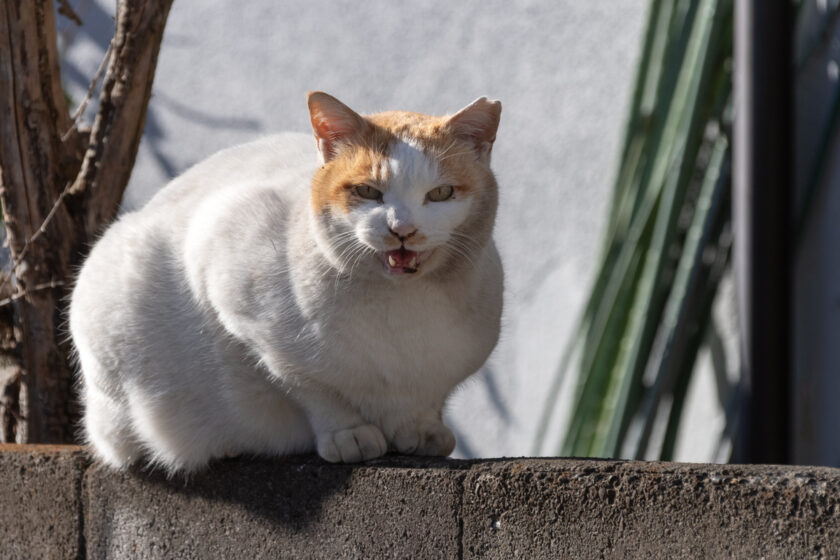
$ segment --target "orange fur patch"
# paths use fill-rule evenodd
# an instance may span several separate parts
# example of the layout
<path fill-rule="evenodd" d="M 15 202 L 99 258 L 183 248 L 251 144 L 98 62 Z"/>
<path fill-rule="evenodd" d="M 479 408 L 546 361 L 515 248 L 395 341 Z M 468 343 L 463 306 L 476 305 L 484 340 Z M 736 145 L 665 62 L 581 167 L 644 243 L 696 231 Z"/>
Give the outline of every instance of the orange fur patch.
<path fill-rule="evenodd" d="M 318 170 L 314 175 L 312 187 L 312 203 L 314 211 L 321 213 L 329 209 L 347 212 L 354 206 L 362 201 L 353 191 L 353 187 L 362 184 L 367 184 L 380 190 L 387 190 L 387 185 L 375 171 L 387 157 L 388 148 L 396 139 L 386 130 L 367 123 L 359 138 L 349 140 L 339 147 L 337 155 Z"/>
<path fill-rule="evenodd" d="M 313 209 L 319 213 L 328 211 L 345 213 L 364 201 L 352 191 L 355 185 L 367 184 L 384 192 L 388 189 L 387 179 L 377 172 L 388 158 L 392 147 L 401 139 L 412 139 L 429 158 L 437 163 L 442 175 L 450 179 L 456 196 L 475 196 L 478 203 L 466 227 L 484 229 L 492 228 L 497 198 L 496 184 L 489 169 L 477 161 L 474 146 L 469 142 L 456 136 L 445 126 L 450 116 L 438 117 L 402 111 L 390 111 L 364 117 L 365 127 L 356 137 L 348 140 L 338 150 L 337 155 L 317 171 L 313 179 L 312 198 Z"/>

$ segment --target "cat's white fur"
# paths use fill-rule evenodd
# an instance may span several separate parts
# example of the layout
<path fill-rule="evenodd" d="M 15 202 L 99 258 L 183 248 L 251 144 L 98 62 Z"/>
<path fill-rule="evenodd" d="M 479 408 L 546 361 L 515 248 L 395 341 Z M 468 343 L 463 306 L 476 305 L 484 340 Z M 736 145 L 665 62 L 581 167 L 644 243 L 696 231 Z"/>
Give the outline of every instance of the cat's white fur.
<path fill-rule="evenodd" d="M 319 165 L 310 135 L 286 134 L 222 151 L 176 178 L 139 211 L 122 216 L 95 245 L 78 278 L 70 307 L 70 327 L 80 363 L 85 434 L 96 454 L 109 465 L 121 468 L 143 459 L 172 471 L 200 469 L 212 458 L 243 454 L 280 455 L 316 450 L 327 461 L 359 461 L 382 455 L 388 448 L 405 453 L 444 455 L 454 448 L 454 436 L 441 420 L 441 408 L 454 387 L 482 366 L 498 339 L 502 292 L 502 268 L 492 239 L 475 240 L 455 275 L 387 275 L 371 249 L 359 250 L 359 240 L 380 251 L 389 228 L 416 227 L 427 236 L 430 248 L 445 242 L 470 211 L 470 198 L 424 205 L 425 192 L 448 181 L 441 168 L 408 138 L 391 150 L 389 159 L 376 170 L 390 186 L 381 203 L 356 205 L 344 218 L 319 216 L 310 203 L 310 182 Z M 348 251 L 340 239 L 358 238 Z"/>

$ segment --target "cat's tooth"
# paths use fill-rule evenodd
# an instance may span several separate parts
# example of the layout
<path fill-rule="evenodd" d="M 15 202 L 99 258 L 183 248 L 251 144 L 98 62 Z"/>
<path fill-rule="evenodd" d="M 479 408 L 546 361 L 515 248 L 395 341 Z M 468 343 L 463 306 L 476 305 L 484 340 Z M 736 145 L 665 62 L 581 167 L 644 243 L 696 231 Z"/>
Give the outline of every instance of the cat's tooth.
<path fill-rule="evenodd" d="M 409 264 L 409 268 L 416 268 L 416 256 L 413 256 Z"/>
<path fill-rule="evenodd" d="M 397 264 L 396 260 L 394 259 L 393 255 L 389 255 L 388 258 L 388 262 L 391 267 L 395 267 Z"/>

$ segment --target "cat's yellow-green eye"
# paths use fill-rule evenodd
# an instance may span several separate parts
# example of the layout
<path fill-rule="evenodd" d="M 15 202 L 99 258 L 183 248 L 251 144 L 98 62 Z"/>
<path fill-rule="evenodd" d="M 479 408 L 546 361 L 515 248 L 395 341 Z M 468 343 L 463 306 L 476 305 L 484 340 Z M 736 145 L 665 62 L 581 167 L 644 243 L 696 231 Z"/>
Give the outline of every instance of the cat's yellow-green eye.
<path fill-rule="evenodd" d="M 454 193 L 454 188 L 450 185 L 443 185 L 429 191 L 426 196 L 427 200 L 434 202 L 441 202 L 450 199 Z"/>
<path fill-rule="evenodd" d="M 381 200 L 382 196 L 382 192 L 375 188 L 364 184 L 355 186 L 355 190 L 356 194 L 362 198 L 370 200 Z"/>

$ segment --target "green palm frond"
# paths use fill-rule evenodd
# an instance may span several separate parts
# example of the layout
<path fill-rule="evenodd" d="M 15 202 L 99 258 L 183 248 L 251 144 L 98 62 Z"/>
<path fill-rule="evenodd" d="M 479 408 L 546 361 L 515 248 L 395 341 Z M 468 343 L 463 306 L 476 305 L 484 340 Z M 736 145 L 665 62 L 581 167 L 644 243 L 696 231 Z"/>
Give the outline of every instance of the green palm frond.
<path fill-rule="evenodd" d="M 578 326 L 549 394 L 535 445 L 536 454 L 542 449 L 546 425 L 555 405 L 560 382 L 572 363 L 571 356 L 578 355 L 579 376 L 571 419 L 559 455 L 617 456 L 622 452 L 630 422 L 642 410 L 659 410 L 657 395 L 677 396 L 683 385 L 673 379 L 673 373 L 693 366 L 720 274 L 697 276 L 696 257 L 719 245 L 728 216 L 728 195 L 729 125 L 725 119 L 731 94 L 732 0 L 665 1 L 653 0 L 613 197 L 609 211 L 608 228 L 601 264 Z M 672 336 L 658 356 L 659 368 L 651 362 L 656 339 L 666 339 L 666 332 Z M 677 418 L 668 425 L 677 427 L 681 400 L 672 400 L 671 410 Z M 649 369 L 657 372 L 652 386 L 648 389 L 642 380 Z M 728 260 L 728 250 L 720 252 Z"/>
<path fill-rule="evenodd" d="M 723 345 L 710 311 L 729 263 L 732 237 L 730 220 L 731 172 L 733 0 L 651 0 L 649 17 L 610 206 L 601 257 L 588 299 L 548 392 L 532 452 L 539 455 L 547 446 L 554 455 L 672 459 L 688 388 L 700 349 L 705 343 L 710 349 L 720 403 L 728 419 L 722 437 L 732 437 L 738 422 L 738 396 L 727 376 Z M 809 148 L 797 153 L 803 188 L 796 205 L 797 237 L 801 234 L 817 188 L 831 160 L 831 140 L 840 121 L 840 81 L 823 82 L 826 64 L 837 64 L 829 56 L 829 46 L 840 29 L 840 0 L 831 0 L 821 7 L 811 2 L 798 2 L 796 37 L 796 84 L 821 90 L 820 107 L 807 140 Z M 546 442 L 547 427 L 557 411 L 559 393 L 569 373 L 577 372 L 572 408 L 562 442 Z"/>

